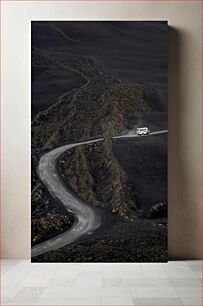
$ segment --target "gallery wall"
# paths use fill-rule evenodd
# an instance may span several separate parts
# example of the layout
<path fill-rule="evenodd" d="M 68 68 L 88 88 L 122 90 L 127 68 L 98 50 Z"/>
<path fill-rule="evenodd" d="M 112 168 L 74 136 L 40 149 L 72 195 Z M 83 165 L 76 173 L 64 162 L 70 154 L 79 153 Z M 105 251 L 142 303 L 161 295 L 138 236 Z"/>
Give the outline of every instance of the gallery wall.
<path fill-rule="evenodd" d="M 201 244 L 202 229 L 201 222 L 201 86 L 201 1 L 127 1 L 123 2 L 109 1 L 66 1 L 62 2 L 54 1 L 5 1 L 2 5 L 2 135 L 2 169 L 1 242 L 2 258 L 30 258 L 30 108 L 30 20 L 37 20 L 168 20 L 170 28 L 169 39 L 169 162 L 168 166 L 169 184 L 168 188 L 169 210 L 169 257 L 175 259 L 201 258 L 202 251 Z"/>

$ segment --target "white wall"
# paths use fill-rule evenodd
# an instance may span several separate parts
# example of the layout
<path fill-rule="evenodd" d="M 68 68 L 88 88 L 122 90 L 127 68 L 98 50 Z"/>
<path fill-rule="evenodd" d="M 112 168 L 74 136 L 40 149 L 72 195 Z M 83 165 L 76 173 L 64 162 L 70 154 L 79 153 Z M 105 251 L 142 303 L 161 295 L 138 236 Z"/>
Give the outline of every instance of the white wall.
<path fill-rule="evenodd" d="M 201 2 L 195 1 L 122 1 L 118 2 L 112 1 L 62 1 L 3 1 L 2 6 L 2 141 L 2 232 L 2 258 L 30 258 L 30 252 L 30 20 L 115 20 L 168 20 L 171 27 L 170 34 L 169 80 L 169 255 L 174 258 L 201 258 L 201 133 Z"/>

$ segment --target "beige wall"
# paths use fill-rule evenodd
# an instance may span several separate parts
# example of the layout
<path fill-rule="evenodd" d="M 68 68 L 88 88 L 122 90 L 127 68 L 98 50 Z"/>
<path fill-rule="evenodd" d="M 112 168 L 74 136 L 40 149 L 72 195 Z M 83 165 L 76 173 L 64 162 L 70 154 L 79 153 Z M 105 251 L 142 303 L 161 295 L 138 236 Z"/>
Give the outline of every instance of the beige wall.
<path fill-rule="evenodd" d="M 30 258 L 30 64 L 30 20 L 46 20 L 73 19 L 84 20 L 90 19 L 103 20 L 121 19 L 140 20 L 168 20 L 171 27 L 170 34 L 169 79 L 169 213 L 169 254 L 171 258 L 201 258 L 201 252 L 201 101 L 201 2 L 139 1 L 119 2 L 103 1 L 99 2 L 45 1 L 3 1 L 2 6 L 2 40 L 3 44 L 2 57 L 2 143 L 3 147 L 2 156 L 2 258 Z"/>

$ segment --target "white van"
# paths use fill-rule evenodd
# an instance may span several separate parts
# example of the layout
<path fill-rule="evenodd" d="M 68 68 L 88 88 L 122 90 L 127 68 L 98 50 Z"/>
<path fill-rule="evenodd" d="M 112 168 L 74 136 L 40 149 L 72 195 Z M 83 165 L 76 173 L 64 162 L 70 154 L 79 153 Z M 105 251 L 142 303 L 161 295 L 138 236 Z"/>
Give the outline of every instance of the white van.
<path fill-rule="evenodd" d="M 137 128 L 137 135 L 144 136 L 148 135 L 150 132 L 149 128 L 147 127 L 143 127 L 141 128 Z"/>

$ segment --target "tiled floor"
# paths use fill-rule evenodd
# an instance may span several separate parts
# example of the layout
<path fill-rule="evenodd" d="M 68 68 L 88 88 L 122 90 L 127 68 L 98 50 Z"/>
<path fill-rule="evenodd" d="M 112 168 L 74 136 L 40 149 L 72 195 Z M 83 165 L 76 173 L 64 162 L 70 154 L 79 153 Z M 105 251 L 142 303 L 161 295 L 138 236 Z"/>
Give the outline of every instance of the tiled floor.
<path fill-rule="evenodd" d="M 25 260 L 2 260 L 1 269 L 2 277 L 2 293 L 3 299 L 0 305 L 193 305 L 202 305 L 202 261 L 180 261 L 163 264 L 152 263 L 148 264 L 75 264 L 32 264 Z"/>

